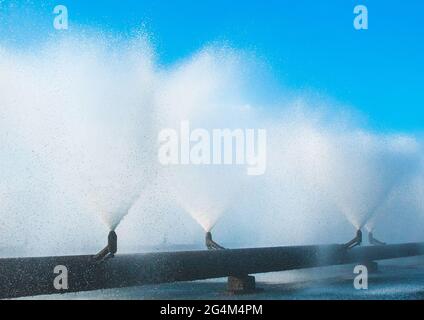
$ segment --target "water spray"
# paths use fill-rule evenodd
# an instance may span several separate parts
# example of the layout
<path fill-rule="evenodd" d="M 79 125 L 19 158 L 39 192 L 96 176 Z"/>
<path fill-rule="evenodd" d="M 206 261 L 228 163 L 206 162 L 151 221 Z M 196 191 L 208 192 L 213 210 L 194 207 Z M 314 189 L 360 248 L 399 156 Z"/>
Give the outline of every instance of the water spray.
<path fill-rule="evenodd" d="M 99 261 L 103 261 L 109 258 L 113 258 L 117 251 L 117 237 L 116 233 L 113 230 L 109 232 L 108 237 L 108 243 L 104 249 L 103 249 L 97 254 L 93 257 L 94 260 Z"/>
<path fill-rule="evenodd" d="M 355 239 L 354 237 L 351 241 L 347 242 L 349 243 L 344 244 L 344 247 L 347 249 L 351 249 L 357 246 L 360 246 L 362 242 L 362 233 L 361 229 L 358 229 L 356 233 Z"/>
<path fill-rule="evenodd" d="M 225 249 L 225 248 L 221 246 L 214 241 L 213 241 L 211 232 L 209 231 L 207 231 L 205 237 L 205 244 L 208 250 L 220 250 Z"/>

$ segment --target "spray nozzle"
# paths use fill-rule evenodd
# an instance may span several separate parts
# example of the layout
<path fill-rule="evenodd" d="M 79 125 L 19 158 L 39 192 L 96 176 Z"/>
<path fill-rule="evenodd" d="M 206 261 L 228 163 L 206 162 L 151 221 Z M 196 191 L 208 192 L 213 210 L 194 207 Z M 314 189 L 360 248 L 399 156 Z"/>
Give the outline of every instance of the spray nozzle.
<path fill-rule="evenodd" d="M 357 246 L 361 245 L 362 241 L 362 232 L 359 228 L 356 233 L 355 239 L 354 237 L 351 241 L 350 241 L 345 244 L 344 243 L 344 247 L 347 249 L 350 249 L 356 246 Z"/>
<path fill-rule="evenodd" d="M 374 238 L 373 233 L 371 230 L 368 234 L 368 240 L 371 245 L 386 245 L 386 243 L 378 240 L 379 239 Z"/>
<path fill-rule="evenodd" d="M 205 243 L 208 250 L 218 250 L 225 249 L 225 248 L 221 246 L 214 241 L 213 241 L 211 232 L 209 231 L 207 231 L 205 237 Z"/>
<path fill-rule="evenodd" d="M 113 258 L 117 251 L 117 237 L 116 233 L 113 230 L 109 232 L 108 237 L 108 242 L 105 248 L 101 250 L 98 254 L 95 255 L 93 259 L 97 261 L 101 261 L 106 259 L 107 258 Z"/>

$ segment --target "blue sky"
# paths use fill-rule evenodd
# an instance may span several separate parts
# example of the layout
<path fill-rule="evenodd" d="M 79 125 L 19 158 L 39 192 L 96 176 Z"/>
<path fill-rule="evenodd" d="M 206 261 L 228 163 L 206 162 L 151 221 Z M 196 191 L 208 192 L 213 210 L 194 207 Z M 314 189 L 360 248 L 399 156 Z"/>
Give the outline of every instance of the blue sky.
<path fill-rule="evenodd" d="M 235 48 L 253 52 L 270 67 L 274 77 L 289 88 L 315 90 L 357 109 L 365 115 L 371 127 L 378 131 L 389 131 L 423 132 L 424 114 L 424 1 L 418 0 L 395 1 L 389 0 L 320 0 L 256 0 L 233 1 L 215 0 L 181 1 L 177 0 L 147 1 L 138 0 L 120 1 L 92 1 L 76 0 L 46 1 L 18 1 L 0 0 L 0 41 L 10 45 L 26 46 L 38 42 L 52 32 L 52 10 L 55 5 L 62 4 L 68 6 L 70 29 L 65 32 L 73 33 L 72 24 L 81 25 L 129 36 L 141 26 L 150 33 L 161 63 L 169 64 L 188 56 L 205 45 L 215 42 L 223 41 Z M 369 11 L 369 29 L 358 31 L 353 28 L 353 8 L 359 4 L 365 4 Z"/>

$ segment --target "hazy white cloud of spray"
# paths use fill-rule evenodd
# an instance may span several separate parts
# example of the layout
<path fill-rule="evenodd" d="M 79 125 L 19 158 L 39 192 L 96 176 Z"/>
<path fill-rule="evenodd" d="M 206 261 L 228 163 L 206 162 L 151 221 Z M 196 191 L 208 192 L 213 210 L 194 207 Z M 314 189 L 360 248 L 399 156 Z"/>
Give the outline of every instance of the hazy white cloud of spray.
<path fill-rule="evenodd" d="M 3 50 L 0 57 L 0 80 L 2 91 L 0 98 L 1 141 L 4 146 L 0 158 L 11 170 L 2 171 L 1 181 L 10 190 L 19 189 L 19 202 L 26 204 L 21 208 L 23 219 L 18 223 L 31 225 L 33 221 L 43 220 L 37 233 L 53 246 L 57 238 L 66 238 L 62 231 L 77 223 L 83 225 L 81 232 L 90 233 L 88 225 L 93 225 L 92 219 L 84 213 L 98 214 L 109 229 L 114 229 L 151 178 L 153 150 L 151 123 L 154 76 L 150 47 L 141 40 L 128 47 L 117 49 L 99 40 L 74 39 L 48 45 L 36 53 L 19 53 Z M 39 206 L 31 200 L 36 193 L 46 199 L 45 205 Z M 49 239 L 48 228 L 53 226 L 57 235 Z M 76 242 L 72 239 L 81 235 L 69 235 L 68 242 Z M 61 221 L 56 224 L 51 223 L 53 215 Z M 16 180 L 23 180 L 16 189 Z"/>
<path fill-rule="evenodd" d="M 50 44 L 35 52 L 17 52 L 0 46 L 0 216 L 2 220 L 0 247 L 22 246 L 31 254 L 57 254 L 90 252 L 104 246 L 105 232 L 99 217 L 112 229 L 118 227 L 121 249 L 134 250 L 138 245 L 159 243 L 165 236 L 172 242 L 201 243 L 204 231 L 215 226 L 214 235 L 225 245 L 275 245 L 343 241 L 350 237 L 352 230 L 344 215 L 356 226 L 364 225 L 375 213 L 375 227 L 387 237 L 393 234 L 391 229 L 397 227 L 394 239 L 407 239 L 419 234 L 423 220 L 423 168 L 418 169 L 417 159 L 422 156 L 421 141 L 411 136 L 373 134 L 339 116 L 325 117 L 335 109 L 325 101 L 302 98 L 268 106 L 269 97 L 262 97 L 265 77 L 256 76 L 256 64 L 243 53 L 217 46 L 208 47 L 172 66 L 163 68 L 156 64 L 153 50 L 144 39 L 118 45 L 98 38 L 81 38 Z M 268 138 L 268 163 L 265 176 L 247 177 L 244 169 L 236 166 L 160 167 L 157 161 L 157 132 L 164 127 L 178 128 L 182 120 L 189 120 L 192 128 L 266 128 Z"/>
<path fill-rule="evenodd" d="M 409 210 L 406 206 L 404 210 L 412 211 L 417 208 L 414 204 L 419 198 L 419 191 L 414 190 L 415 181 L 423 172 L 420 164 L 422 155 L 422 150 L 420 145 L 416 139 L 402 135 L 387 136 L 383 144 L 386 149 L 385 152 L 389 152 L 381 162 L 382 163 L 389 166 L 390 173 L 385 175 L 389 176 L 390 182 L 386 182 L 386 192 L 381 195 L 381 200 L 374 206 L 375 210 L 370 212 L 367 216 L 368 220 L 364 222 L 367 229 L 371 231 L 378 225 L 379 221 L 386 218 L 387 212 L 397 207 L 400 202 L 404 201 L 407 194 L 412 195 L 412 198 L 406 203 L 407 207 L 409 201 Z M 384 168 L 378 168 L 382 171 Z"/>
<path fill-rule="evenodd" d="M 400 184 L 408 173 L 413 173 L 417 165 L 419 155 L 416 149 L 410 146 L 415 143 L 406 138 L 386 136 L 382 137 L 361 131 L 337 136 L 331 142 L 331 147 L 330 161 L 326 162 L 329 166 L 326 180 L 322 187 L 329 190 L 335 199 L 335 203 L 341 211 L 356 228 L 362 228 L 384 202 L 396 184 Z"/>
<path fill-rule="evenodd" d="M 182 121 L 189 121 L 192 130 L 198 128 L 210 130 L 217 128 L 248 128 L 248 124 L 253 124 L 253 112 L 247 104 L 247 97 L 243 96 L 244 77 L 241 70 L 247 66 L 246 62 L 240 60 L 240 56 L 228 49 L 207 48 L 194 55 L 191 59 L 184 61 L 168 71 L 163 78 L 156 94 L 158 122 L 160 128 L 171 128 L 179 130 Z M 183 165 L 164 168 L 163 173 L 166 177 L 168 190 L 171 197 L 201 225 L 204 230 L 209 231 L 215 224 L 228 207 L 230 202 L 238 198 L 238 191 L 244 179 L 245 172 L 244 168 L 230 165 L 213 165 L 209 166 Z"/>

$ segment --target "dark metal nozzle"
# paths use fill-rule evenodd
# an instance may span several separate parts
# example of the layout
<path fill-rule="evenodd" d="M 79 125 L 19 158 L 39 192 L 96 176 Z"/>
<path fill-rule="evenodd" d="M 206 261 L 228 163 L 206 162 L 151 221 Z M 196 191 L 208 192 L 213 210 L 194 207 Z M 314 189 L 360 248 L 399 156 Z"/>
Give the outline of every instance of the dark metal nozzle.
<path fill-rule="evenodd" d="M 112 254 L 116 254 L 117 250 L 117 233 L 116 235 L 115 231 L 110 231 L 108 235 L 108 244 L 109 252 Z"/>
<path fill-rule="evenodd" d="M 356 246 L 357 246 L 361 245 L 362 241 L 362 232 L 359 228 L 356 233 L 356 234 L 355 238 L 348 242 L 349 243 L 344 244 L 344 246 L 346 249 L 350 249 Z"/>
<path fill-rule="evenodd" d="M 107 258 L 111 258 L 116 254 L 117 250 L 117 236 L 116 234 L 113 230 L 109 232 L 108 237 L 108 243 L 104 249 L 103 249 L 97 254 L 93 257 L 94 260 L 99 261 L 103 260 Z"/>
<path fill-rule="evenodd" d="M 218 250 L 225 249 L 225 248 L 221 246 L 214 241 L 213 241 L 211 232 L 207 232 L 205 236 L 205 244 L 208 250 Z"/>

